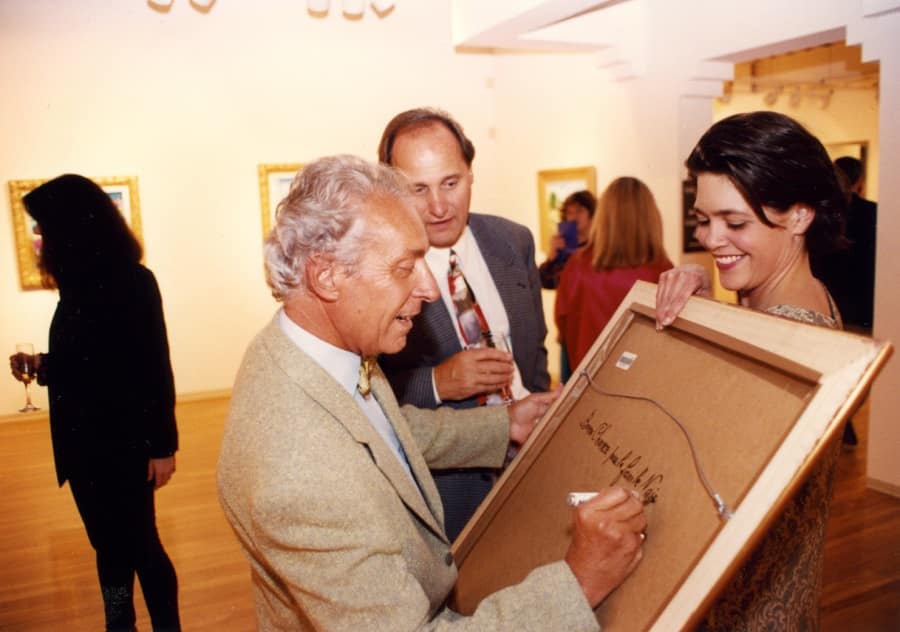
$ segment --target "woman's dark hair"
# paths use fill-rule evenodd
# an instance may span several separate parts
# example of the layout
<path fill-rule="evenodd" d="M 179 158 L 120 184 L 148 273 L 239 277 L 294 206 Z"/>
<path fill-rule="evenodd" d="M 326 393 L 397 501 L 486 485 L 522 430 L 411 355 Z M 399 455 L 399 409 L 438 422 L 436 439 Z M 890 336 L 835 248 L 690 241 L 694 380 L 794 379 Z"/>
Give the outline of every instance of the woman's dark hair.
<path fill-rule="evenodd" d="M 471 166 L 475 153 L 475 148 L 472 142 L 465 134 L 461 125 L 446 112 L 435 108 L 417 108 L 402 112 L 394 117 L 387 125 L 382 135 L 378 149 L 378 161 L 392 166 L 393 148 L 396 139 L 401 133 L 435 124 L 443 125 L 453 134 L 459 144 L 461 153 L 467 166 Z"/>
<path fill-rule="evenodd" d="M 597 205 L 597 199 L 591 191 L 587 190 L 579 190 L 567 196 L 560 207 L 562 213 L 569 204 L 576 204 L 586 209 L 590 218 L 593 218 Z"/>
<path fill-rule="evenodd" d="M 42 241 L 39 265 L 45 276 L 45 284 L 52 287 L 51 281 L 62 288 L 67 284 L 117 272 L 122 266 L 139 262 L 142 255 L 142 249 L 111 197 L 96 183 L 80 175 L 65 174 L 46 182 L 24 196 L 23 201 L 28 214 L 38 223 Z"/>
<path fill-rule="evenodd" d="M 775 225 L 764 215 L 763 206 L 785 213 L 795 204 L 806 205 L 815 211 L 815 217 L 806 234 L 806 248 L 812 254 L 823 254 L 843 246 L 845 242 L 843 233 L 846 210 L 845 198 L 834 167 L 822 143 L 797 122 L 785 115 L 767 110 L 729 116 L 713 125 L 701 138 L 685 162 L 693 178 L 703 173 L 726 175 L 763 223 L 769 226 Z"/>

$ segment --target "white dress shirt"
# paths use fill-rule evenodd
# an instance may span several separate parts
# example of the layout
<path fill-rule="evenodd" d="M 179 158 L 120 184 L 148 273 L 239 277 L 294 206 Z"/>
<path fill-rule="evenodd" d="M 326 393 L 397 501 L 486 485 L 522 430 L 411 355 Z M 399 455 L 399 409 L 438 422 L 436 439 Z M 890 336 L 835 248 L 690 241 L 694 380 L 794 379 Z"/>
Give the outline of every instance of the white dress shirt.
<path fill-rule="evenodd" d="M 452 248 L 457 255 L 460 267 L 477 300 L 495 340 L 507 339 L 512 354 L 509 319 L 496 286 L 477 243 L 467 225 L 457 242 Z M 425 259 L 440 288 L 441 296 L 454 324 L 454 329 L 462 347 L 466 349 L 466 343 L 457 325 L 456 312 L 450 292 L 448 279 L 450 248 L 442 248 L 430 247 L 426 254 Z M 512 386 L 513 397 L 517 400 L 527 396 L 530 392 L 524 387 L 519 369 L 513 361 L 514 371 Z M 436 402 L 441 403 L 434 380 L 434 375 L 432 371 L 432 381 Z"/>
<path fill-rule="evenodd" d="M 279 314 L 279 327 L 298 348 L 309 356 L 330 375 L 353 397 L 372 425 L 398 460 L 421 494 L 393 427 L 376 399 L 371 393 L 364 398 L 358 389 L 359 373 L 361 357 L 349 351 L 338 348 L 308 332 L 290 319 L 282 309 Z"/>

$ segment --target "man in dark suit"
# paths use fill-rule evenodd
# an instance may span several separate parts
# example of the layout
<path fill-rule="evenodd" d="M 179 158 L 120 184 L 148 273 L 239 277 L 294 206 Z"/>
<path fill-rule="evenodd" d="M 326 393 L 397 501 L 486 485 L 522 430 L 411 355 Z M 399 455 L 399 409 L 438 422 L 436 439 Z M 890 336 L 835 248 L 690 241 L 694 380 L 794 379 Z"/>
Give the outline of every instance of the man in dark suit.
<path fill-rule="evenodd" d="M 864 180 L 862 164 L 859 160 L 846 156 L 834 161 L 838 171 L 845 176 L 850 195 L 850 200 L 846 222 L 846 235 L 850 245 L 847 249 L 814 263 L 814 270 L 821 273 L 819 277 L 826 285 L 837 303 L 844 323 L 849 329 L 867 333 L 871 332 L 873 320 L 877 204 L 861 197 Z"/>
<path fill-rule="evenodd" d="M 433 409 L 443 405 L 467 409 L 483 403 L 499 390 L 510 387 L 513 399 L 550 388 L 545 341 L 547 331 L 543 313 L 540 278 L 535 262 L 533 237 L 527 228 L 503 218 L 469 213 L 474 147 L 459 124 L 443 111 L 421 108 L 400 113 L 386 126 L 379 147 L 379 160 L 400 169 L 411 182 L 414 203 L 428 234 L 430 248 L 426 260 L 440 287 L 442 300 L 423 306 L 402 353 L 382 357 L 381 363 L 400 402 Z M 486 469 L 433 471 L 445 509 L 445 531 L 454 539 L 492 487 L 495 471 Z M 511 354 L 486 344 L 476 349 L 465 341 L 448 282 L 451 252 L 457 257 L 494 342 L 508 341 Z"/>
<path fill-rule="evenodd" d="M 837 303 L 845 329 L 869 335 L 873 325 L 877 208 L 875 203 L 861 197 L 864 181 L 862 161 L 846 155 L 835 160 L 835 166 L 846 186 L 850 197 L 846 220 L 845 233 L 849 243 L 846 249 L 813 258 L 811 263 L 814 274 L 823 282 Z M 846 445 L 855 446 L 858 442 L 851 419 L 845 427 L 843 440 Z"/>

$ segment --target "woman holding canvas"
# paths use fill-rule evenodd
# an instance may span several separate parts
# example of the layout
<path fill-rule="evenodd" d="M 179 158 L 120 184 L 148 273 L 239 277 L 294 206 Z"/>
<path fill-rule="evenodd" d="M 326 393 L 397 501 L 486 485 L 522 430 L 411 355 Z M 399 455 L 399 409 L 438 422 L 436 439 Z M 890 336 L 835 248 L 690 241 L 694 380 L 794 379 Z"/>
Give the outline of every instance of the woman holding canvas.
<path fill-rule="evenodd" d="M 810 271 L 809 254 L 823 252 L 841 245 L 845 198 L 830 159 L 821 143 L 793 119 L 771 111 L 733 115 L 713 125 L 702 137 L 686 161 L 689 170 L 698 183 L 694 212 L 697 219 L 696 237 L 713 256 L 723 287 L 736 292 L 742 306 L 820 326 L 841 328 L 841 318 L 833 298 Z M 810 476 L 710 610 L 702 630 L 818 630 L 824 540 L 840 437 L 836 438 Z M 702 266 L 685 265 L 662 274 L 657 291 L 657 328 L 671 324 L 692 294 L 711 296 L 710 281 Z"/>

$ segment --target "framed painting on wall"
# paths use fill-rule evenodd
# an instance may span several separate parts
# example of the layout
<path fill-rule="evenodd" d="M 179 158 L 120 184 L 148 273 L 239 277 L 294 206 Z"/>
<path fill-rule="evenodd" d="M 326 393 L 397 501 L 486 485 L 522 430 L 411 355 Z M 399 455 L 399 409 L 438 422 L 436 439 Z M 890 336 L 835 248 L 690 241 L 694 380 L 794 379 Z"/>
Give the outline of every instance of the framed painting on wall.
<path fill-rule="evenodd" d="M 868 141 L 850 141 L 838 143 L 829 143 L 825 144 L 826 150 L 832 160 L 833 161 L 840 157 L 847 156 L 860 160 L 865 168 L 868 156 Z"/>
<path fill-rule="evenodd" d="M 537 174 L 540 241 L 538 245 L 545 253 L 549 251 L 550 238 L 558 231 L 558 224 L 561 220 L 560 212 L 563 201 L 571 194 L 577 191 L 587 189 L 596 195 L 596 169 L 592 166 L 587 166 L 563 169 L 543 170 Z"/>
<path fill-rule="evenodd" d="M 49 179 L 10 180 L 8 184 L 19 273 L 20 286 L 24 290 L 39 289 L 43 287 L 38 263 L 41 247 L 41 238 L 36 222 L 26 213 L 23 201 L 25 195 Z M 143 247 L 138 181 L 137 176 L 110 176 L 90 178 L 109 195 L 116 205 L 140 243 Z"/>
<path fill-rule="evenodd" d="M 270 164 L 258 164 L 258 170 L 263 238 L 265 240 L 274 224 L 275 213 L 279 203 L 287 194 L 294 177 L 303 165 L 302 163 L 274 163 Z"/>

